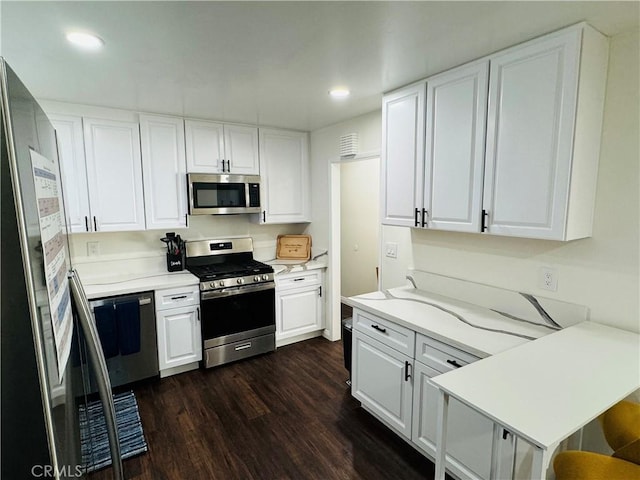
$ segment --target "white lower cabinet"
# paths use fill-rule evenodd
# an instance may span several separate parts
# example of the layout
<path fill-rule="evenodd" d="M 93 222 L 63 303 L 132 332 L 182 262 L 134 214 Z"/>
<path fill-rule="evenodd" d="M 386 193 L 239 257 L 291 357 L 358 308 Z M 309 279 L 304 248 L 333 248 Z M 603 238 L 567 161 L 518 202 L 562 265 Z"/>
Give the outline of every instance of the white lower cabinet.
<path fill-rule="evenodd" d="M 413 367 L 413 359 L 356 330 L 353 335 L 352 380 L 352 395 L 361 402 L 363 406 L 391 428 L 407 439 L 411 439 L 411 418 L 413 385 L 411 379 Z"/>
<path fill-rule="evenodd" d="M 322 270 L 317 270 L 305 272 L 280 274 L 276 276 L 276 339 L 278 345 L 282 345 L 307 338 L 312 334 L 319 332 L 324 328 L 323 313 L 323 299 Z"/>
<path fill-rule="evenodd" d="M 430 382 L 431 378 L 452 369 L 461 367 L 479 359 L 463 351 L 366 312 L 354 308 L 353 317 L 354 330 L 352 344 L 352 395 L 361 402 L 362 406 L 397 433 L 409 441 L 421 452 L 433 460 L 436 455 L 435 441 L 436 437 L 438 389 Z M 447 471 L 459 479 L 486 480 L 490 479 L 494 429 L 493 422 L 455 399 L 450 398 L 447 431 Z M 505 456 L 509 454 L 508 449 L 503 449 Z M 499 459 L 501 465 L 505 462 Z"/>
<path fill-rule="evenodd" d="M 447 469 L 460 478 L 488 479 L 490 475 L 492 443 L 493 424 L 490 420 L 450 397 L 447 430 Z M 421 363 L 415 361 L 415 388 L 413 402 L 413 418 L 412 441 L 421 450 L 433 458 L 436 454 L 435 445 L 437 418 L 438 389 L 429 382 L 430 378 L 441 373 Z"/>
<path fill-rule="evenodd" d="M 196 363 L 202 360 L 202 346 L 200 320 L 198 285 L 157 291 L 155 295 L 156 301 L 156 314 L 158 345 L 158 352 L 160 376 L 163 377 L 198 367 Z"/>

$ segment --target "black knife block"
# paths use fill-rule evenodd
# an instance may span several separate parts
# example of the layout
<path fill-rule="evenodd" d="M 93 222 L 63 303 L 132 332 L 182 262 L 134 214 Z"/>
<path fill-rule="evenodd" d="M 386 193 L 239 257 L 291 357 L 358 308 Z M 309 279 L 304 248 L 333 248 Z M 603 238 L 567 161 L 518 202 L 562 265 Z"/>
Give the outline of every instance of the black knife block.
<path fill-rule="evenodd" d="M 184 269 L 185 265 L 185 260 L 183 252 L 176 254 L 167 253 L 166 255 L 167 269 L 169 272 L 180 271 Z"/>

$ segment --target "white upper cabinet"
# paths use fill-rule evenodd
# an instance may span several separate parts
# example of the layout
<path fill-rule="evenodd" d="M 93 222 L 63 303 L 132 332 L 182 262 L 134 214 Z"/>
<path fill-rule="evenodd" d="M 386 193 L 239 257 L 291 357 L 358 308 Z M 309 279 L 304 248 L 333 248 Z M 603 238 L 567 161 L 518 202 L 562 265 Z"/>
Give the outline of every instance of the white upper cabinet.
<path fill-rule="evenodd" d="M 140 126 L 146 224 L 147 229 L 183 228 L 187 227 L 187 194 L 185 148 L 183 118 L 152 115 L 140 115 Z"/>
<path fill-rule="evenodd" d="M 83 118 L 88 185 L 92 222 L 96 231 L 145 230 L 145 222 L 139 128 L 138 123 L 90 118 Z"/>
<path fill-rule="evenodd" d="M 483 176 L 485 135 L 489 62 L 485 60 L 446 72 L 428 79 L 427 84 L 425 159 L 425 173 L 423 209 L 420 213 L 422 227 L 459 231 L 478 232 L 480 228 Z"/>
<path fill-rule="evenodd" d="M 191 173 L 228 173 L 242 175 L 259 175 L 258 139 L 258 131 L 257 127 L 224 124 L 212 122 L 193 120 L 185 120 L 187 171 Z"/>
<path fill-rule="evenodd" d="M 582 23 L 522 44 L 430 78 L 426 80 L 426 108 L 421 107 L 422 83 L 393 92 L 383 97 L 383 224 L 475 232 L 565 241 L 591 236 L 608 60 L 608 41 L 601 33 Z"/>
<path fill-rule="evenodd" d="M 62 187 L 68 227 L 72 233 L 92 231 L 93 227 L 89 205 L 89 193 L 87 187 L 86 167 L 82 123 L 81 116 L 50 114 L 48 116 L 56 131 L 62 175 Z"/>
<path fill-rule="evenodd" d="M 259 166 L 258 127 L 235 125 L 224 125 L 225 153 L 225 157 L 227 161 L 227 173 L 246 175 L 259 175 Z"/>
<path fill-rule="evenodd" d="M 491 57 L 484 202 L 487 232 L 499 234 L 558 240 L 568 240 L 590 236 L 599 153 L 608 51 L 607 39 L 587 25 L 544 37 Z"/>
<path fill-rule="evenodd" d="M 273 129 L 264 129 L 259 129 L 260 145 L 261 199 L 262 212 L 259 216 L 259 223 L 293 223 L 310 221 L 309 149 L 308 133 Z"/>
<path fill-rule="evenodd" d="M 383 225 L 418 226 L 419 207 L 422 203 L 422 188 L 424 161 L 425 83 L 419 83 L 399 90 L 384 96 L 382 106 L 382 183 L 383 189 L 381 197 L 382 205 L 381 212 Z"/>
<path fill-rule="evenodd" d="M 224 149 L 224 136 L 223 125 L 218 123 L 192 120 L 185 120 L 185 132 L 187 167 L 187 171 L 191 173 L 221 173 L 226 166 L 221 163 L 225 160 Z"/>

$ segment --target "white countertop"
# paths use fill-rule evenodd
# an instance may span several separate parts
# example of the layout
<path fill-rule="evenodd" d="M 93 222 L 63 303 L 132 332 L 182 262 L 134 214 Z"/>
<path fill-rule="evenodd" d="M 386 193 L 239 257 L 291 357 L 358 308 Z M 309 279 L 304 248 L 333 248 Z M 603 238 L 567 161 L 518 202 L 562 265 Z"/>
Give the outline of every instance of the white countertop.
<path fill-rule="evenodd" d="M 323 261 L 311 260 L 305 262 L 301 262 L 281 260 L 272 260 L 264 262 L 265 263 L 272 266 L 276 275 L 286 273 L 297 273 L 302 271 L 326 268 L 326 264 Z"/>
<path fill-rule="evenodd" d="M 185 270 L 178 272 L 150 272 L 146 274 L 137 273 L 133 274 L 121 274 L 110 276 L 81 276 L 81 281 L 88 299 L 93 299 L 97 298 L 131 293 L 192 285 L 196 285 L 200 282 L 197 277 Z"/>
<path fill-rule="evenodd" d="M 613 405 L 640 387 L 640 335 L 591 322 L 583 322 L 518 347 L 435 377 L 431 381 L 450 395 L 471 406 L 507 429 L 541 448 L 548 449 L 585 425 Z"/>
<path fill-rule="evenodd" d="M 423 291 L 408 286 L 391 289 L 386 292 L 375 292 L 348 298 L 344 303 L 399 324 L 423 334 L 450 344 L 476 356 L 482 358 L 505 351 L 556 331 L 547 327 L 509 318 L 490 309 Z"/>
<path fill-rule="evenodd" d="M 122 260 L 111 263 L 105 261 L 98 265 L 86 266 L 81 266 L 80 277 L 88 299 L 92 299 L 117 295 L 191 285 L 196 285 L 200 282 L 197 277 L 185 270 L 177 272 L 167 272 L 161 262 L 146 261 L 141 265 L 136 265 L 132 272 L 122 272 Z M 264 262 L 273 266 L 275 274 L 326 268 L 325 264 L 320 261 L 297 262 L 285 261 L 281 262 L 275 261 Z"/>

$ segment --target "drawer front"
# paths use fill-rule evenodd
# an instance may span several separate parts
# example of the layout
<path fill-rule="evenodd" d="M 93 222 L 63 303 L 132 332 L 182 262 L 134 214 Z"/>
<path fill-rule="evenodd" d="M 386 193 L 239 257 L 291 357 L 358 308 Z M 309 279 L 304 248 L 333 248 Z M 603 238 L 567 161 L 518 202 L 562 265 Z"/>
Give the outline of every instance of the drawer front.
<path fill-rule="evenodd" d="M 322 281 L 322 270 L 314 270 L 312 271 L 308 271 L 295 273 L 281 274 L 275 276 L 276 287 L 281 290 L 292 288 L 297 288 L 312 285 L 319 285 Z"/>
<path fill-rule="evenodd" d="M 409 329 L 389 321 L 359 310 L 354 310 L 353 317 L 353 327 L 386 345 L 394 349 L 413 358 L 414 352 L 415 332 Z"/>
<path fill-rule="evenodd" d="M 191 286 L 180 287 L 162 290 L 157 290 L 155 294 L 156 310 L 161 310 L 191 305 L 198 305 L 200 300 L 199 293 L 199 285 L 189 285 Z"/>
<path fill-rule="evenodd" d="M 416 334 L 416 343 L 415 356 L 416 360 L 442 373 L 449 371 L 479 360 L 480 359 L 470 354 L 441 342 L 421 334 Z"/>
<path fill-rule="evenodd" d="M 259 354 L 275 351 L 275 335 L 269 334 L 235 342 L 211 348 L 205 349 L 204 356 L 204 366 L 207 368 L 227 363 Z"/>

